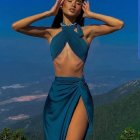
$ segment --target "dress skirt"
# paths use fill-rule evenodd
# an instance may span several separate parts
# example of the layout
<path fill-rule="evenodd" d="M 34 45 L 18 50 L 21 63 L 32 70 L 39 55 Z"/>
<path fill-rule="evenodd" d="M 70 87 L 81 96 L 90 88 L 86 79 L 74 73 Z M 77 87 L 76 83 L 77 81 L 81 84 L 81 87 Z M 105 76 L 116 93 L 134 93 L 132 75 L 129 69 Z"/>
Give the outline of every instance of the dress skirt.
<path fill-rule="evenodd" d="M 86 110 L 88 117 L 88 124 L 85 135 L 83 140 L 92 140 L 93 136 L 93 125 L 94 109 L 94 105 L 92 97 L 88 86 L 85 80 L 84 76 L 80 77 L 67 77 L 55 76 L 54 80 L 53 81 L 47 97 L 45 103 L 43 111 L 43 121 L 44 139 L 47 140 L 65 140 L 67 131 L 73 114 L 80 97 L 82 97 Z"/>

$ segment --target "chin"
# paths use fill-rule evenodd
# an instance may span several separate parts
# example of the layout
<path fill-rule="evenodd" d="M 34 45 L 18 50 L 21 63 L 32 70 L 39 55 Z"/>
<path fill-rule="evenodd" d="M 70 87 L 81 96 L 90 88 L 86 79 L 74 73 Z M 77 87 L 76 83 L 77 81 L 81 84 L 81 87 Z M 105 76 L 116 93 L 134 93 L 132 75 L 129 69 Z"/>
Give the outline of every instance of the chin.
<path fill-rule="evenodd" d="M 78 14 L 74 13 L 68 11 L 67 15 L 70 16 L 76 17 L 77 15 Z"/>

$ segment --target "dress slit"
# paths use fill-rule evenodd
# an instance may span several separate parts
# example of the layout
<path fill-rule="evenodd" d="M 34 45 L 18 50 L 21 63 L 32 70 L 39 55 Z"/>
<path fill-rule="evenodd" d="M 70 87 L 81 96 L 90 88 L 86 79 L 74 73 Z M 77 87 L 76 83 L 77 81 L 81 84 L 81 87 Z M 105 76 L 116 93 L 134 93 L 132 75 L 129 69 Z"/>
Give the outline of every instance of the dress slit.
<path fill-rule="evenodd" d="M 93 109 L 94 109 L 92 97 L 90 93 L 89 89 L 83 77 L 82 78 L 76 77 L 56 77 L 51 87 L 47 98 L 46 101 L 43 113 L 44 124 L 44 128 L 45 140 L 65 140 L 68 130 L 70 123 L 74 114 L 74 112 L 79 102 L 80 98 L 81 97 L 83 104 L 86 110 L 88 121 L 87 127 L 85 131 L 85 134 L 83 140 L 91 140 L 93 136 L 93 116 L 94 112 Z M 54 134 L 55 131 L 55 136 Z"/>
<path fill-rule="evenodd" d="M 72 111 L 69 115 L 72 114 L 70 117 L 69 121 L 68 122 L 68 126 L 66 128 L 65 137 L 64 135 L 65 139 L 66 139 L 66 138 L 70 124 L 71 122 L 76 109 L 79 103 L 80 99 L 80 97 L 86 110 L 86 114 L 88 119 L 88 123 L 86 129 L 85 134 L 83 138 L 84 139 L 85 139 L 86 133 L 88 129 L 89 123 L 89 118 L 85 104 L 83 100 L 83 97 L 80 95 L 78 98 L 77 102 L 76 100 L 76 105 L 74 107 Z M 80 116 L 79 115 L 79 117 L 80 117 Z M 74 132 L 73 131 L 73 133 L 74 133 Z"/>

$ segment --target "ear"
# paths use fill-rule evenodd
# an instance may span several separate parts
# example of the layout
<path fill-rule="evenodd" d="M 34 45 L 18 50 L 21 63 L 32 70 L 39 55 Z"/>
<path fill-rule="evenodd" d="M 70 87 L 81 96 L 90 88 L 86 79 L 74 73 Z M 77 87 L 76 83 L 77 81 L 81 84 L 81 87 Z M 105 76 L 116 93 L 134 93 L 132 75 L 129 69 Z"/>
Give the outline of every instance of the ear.
<path fill-rule="evenodd" d="M 60 8 L 62 9 L 63 7 L 61 4 Z"/>

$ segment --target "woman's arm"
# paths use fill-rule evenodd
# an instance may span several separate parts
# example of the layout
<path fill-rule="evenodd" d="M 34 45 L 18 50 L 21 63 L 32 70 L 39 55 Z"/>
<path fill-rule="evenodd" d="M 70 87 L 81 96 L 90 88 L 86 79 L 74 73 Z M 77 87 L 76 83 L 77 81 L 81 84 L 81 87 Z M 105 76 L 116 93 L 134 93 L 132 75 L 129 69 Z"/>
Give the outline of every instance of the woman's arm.
<path fill-rule="evenodd" d="M 33 26 L 29 25 L 36 21 L 44 18 L 47 17 L 51 16 L 53 14 L 49 11 L 48 11 L 41 13 L 31 16 L 25 18 L 13 23 L 12 26 L 13 29 L 19 32 L 29 35 L 37 37 L 41 37 L 45 38 L 46 33 L 47 34 L 49 35 L 49 27 L 42 27 L 44 26 L 38 27 Z"/>
<path fill-rule="evenodd" d="M 89 36 L 91 39 L 96 36 L 105 35 L 103 34 L 108 34 L 115 31 L 120 29 L 124 26 L 124 22 L 123 21 L 116 18 L 110 16 L 104 15 L 97 13 L 91 11 L 90 8 L 89 1 L 87 2 L 84 1 L 82 8 L 84 12 L 83 17 L 91 18 L 99 20 L 105 22 L 105 24 L 99 25 L 91 25 L 87 26 L 88 28 L 87 27 L 89 35 Z"/>
<path fill-rule="evenodd" d="M 31 16 L 25 18 L 13 23 L 12 26 L 13 29 L 21 33 L 22 33 L 33 36 L 38 37 L 46 38 L 48 39 L 51 35 L 51 29 L 50 27 L 46 27 L 42 26 L 41 27 L 31 26 L 32 23 L 38 20 L 45 18 L 45 17 L 54 16 L 56 15 L 59 9 L 59 8 L 63 2 L 65 0 L 56 0 L 56 1 L 53 7 L 48 11 L 41 13 Z"/>
<path fill-rule="evenodd" d="M 105 21 L 105 24 L 99 25 L 94 25 L 96 24 L 92 25 L 89 25 L 89 29 L 90 29 L 92 37 L 93 36 L 100 36 L 102 35 L 111 33 L 120 29 L 124 27 L 124 23 L 123 21 L 116 18 L 110 16 L 104 15 L 97 13 L 90 12 L 89 16 L 87 17 L 103 21 L 104 23 Z"/>

